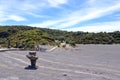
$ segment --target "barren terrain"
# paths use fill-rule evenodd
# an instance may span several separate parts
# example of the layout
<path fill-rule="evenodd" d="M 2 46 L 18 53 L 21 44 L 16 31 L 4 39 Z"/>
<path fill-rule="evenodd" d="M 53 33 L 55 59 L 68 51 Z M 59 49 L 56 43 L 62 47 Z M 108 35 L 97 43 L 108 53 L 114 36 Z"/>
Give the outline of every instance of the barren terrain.
<path fill-rule="evenodd" d="M 14 51 L 8 51 L 0 52 L 0 80 L 120 80 L 120 45 L 78 45 L 78 47 L 76 48 L 66 47 L 68 48 L 56 48 L 55 50 L 49 51 L 49 49 L 52 47 L 46 47 L 47 50 L 48 48 L 48 51 L 38 51 L 37 54 L 39 56 L 39 60 L 38 58 L 37 63 L 38 69 L 34 70 L 30 69 L 25 69 L 30 63 L 29 59 L 26 58 L 26 55 L 30 52 L 28 51 L 18 51 L 20 50 Z"/>

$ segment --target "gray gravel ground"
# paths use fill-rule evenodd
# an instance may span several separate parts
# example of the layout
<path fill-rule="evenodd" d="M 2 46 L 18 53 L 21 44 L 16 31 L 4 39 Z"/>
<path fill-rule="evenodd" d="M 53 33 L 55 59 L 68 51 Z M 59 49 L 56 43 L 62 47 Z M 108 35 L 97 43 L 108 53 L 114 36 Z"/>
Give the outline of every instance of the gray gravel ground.
<path fill-rule="evenodd" d="M 68 47 L 64 49 L 60 48 L 58 48 L 50 52 L 49 51 L 43 52 L 37 52 L 37 55 L 39 56 L 39 60 L 38 58 L 37 63 L 38 69 L 34 70 L 29 70 L 24 68 L 30 65 L 30 61 L 26 58 L 26 55 L 30 52 L 28 51 L 10 51 L 0 52 L 0 80 L 120 80 L 120 45 L 79 45 L 77 46 L 79 47 L 75 48 Z M 49 49 L 52 47 L 48 47 Z M 46 48 L 47 50 L 47 47 Z"/>

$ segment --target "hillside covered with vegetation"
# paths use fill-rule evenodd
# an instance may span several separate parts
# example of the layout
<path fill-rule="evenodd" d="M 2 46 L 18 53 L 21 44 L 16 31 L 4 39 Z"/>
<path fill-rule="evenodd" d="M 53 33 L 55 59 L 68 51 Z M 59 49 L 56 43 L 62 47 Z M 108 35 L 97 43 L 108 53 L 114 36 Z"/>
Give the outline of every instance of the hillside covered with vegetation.
<path fill-rule="evenodd" d="M 58 40 L 61 41 L 66 41 L 67 43 L 74 44 L 119 44 L 120 42 L 120 31 L 117 31 L 108 33 L 104 32 L 95 33 L 81 32 L 82 31 L 76 32 L 71 32 L 56 30 L 43 28 L 39 28 L 27 26 L 0 26 L 0 44 L 2 47 L 6 47 L 8 45 L 8 41 L 10 43 L 11 47 L 28 48 L 34 48 L 37 44 L 48 45 L 54 45 L 58 44 L 54 41 Z"/>

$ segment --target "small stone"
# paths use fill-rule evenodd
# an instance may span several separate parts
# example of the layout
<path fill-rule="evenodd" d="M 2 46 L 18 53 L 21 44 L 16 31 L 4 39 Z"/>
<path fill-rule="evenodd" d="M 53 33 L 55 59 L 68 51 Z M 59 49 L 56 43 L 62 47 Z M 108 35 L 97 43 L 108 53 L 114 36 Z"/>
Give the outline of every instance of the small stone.
<path fill-rule="evenodd" d="M 63 74 L 63 76 L 67 76 L 67 74 Z"/>

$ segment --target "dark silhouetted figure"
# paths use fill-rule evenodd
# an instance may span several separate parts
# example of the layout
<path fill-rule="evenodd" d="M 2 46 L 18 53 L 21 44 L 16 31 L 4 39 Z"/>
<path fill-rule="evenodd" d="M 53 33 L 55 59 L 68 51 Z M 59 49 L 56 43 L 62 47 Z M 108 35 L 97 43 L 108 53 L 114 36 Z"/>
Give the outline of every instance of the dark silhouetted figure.
<path fill-rule="evenodd" d="M 11 48 L 10 39 L 8 39 L 8 48 Z"/>

